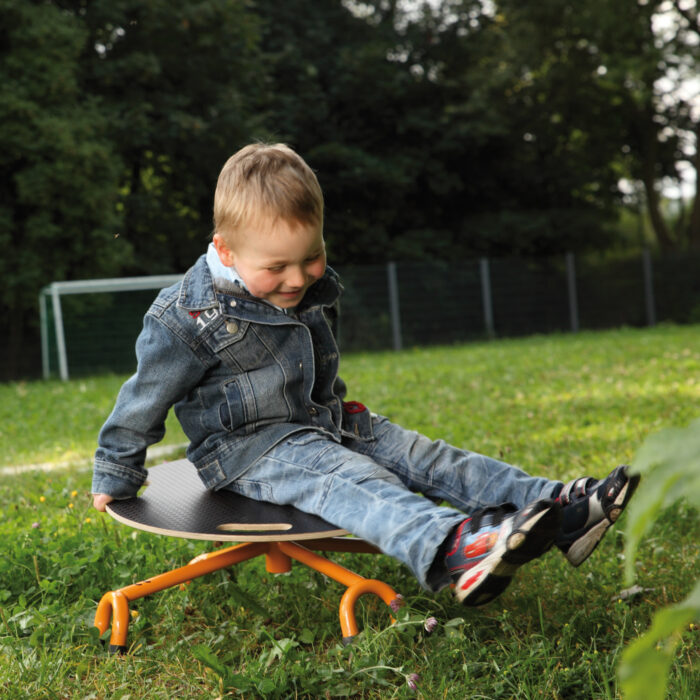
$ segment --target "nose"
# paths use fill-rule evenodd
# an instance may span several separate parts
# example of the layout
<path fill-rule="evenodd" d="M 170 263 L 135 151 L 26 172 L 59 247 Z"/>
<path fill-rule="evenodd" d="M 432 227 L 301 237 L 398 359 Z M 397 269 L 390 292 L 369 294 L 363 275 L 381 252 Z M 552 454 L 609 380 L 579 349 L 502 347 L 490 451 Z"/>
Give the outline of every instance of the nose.
<path fill-rule="evenodd" d="M 288 275 L 286 281 L 287 286 L 293 289 L 300 288 L 304 286 L 306 282 L 306 274 L 304 269 L 300 266 L 295 266 L 288 269 Z"/>

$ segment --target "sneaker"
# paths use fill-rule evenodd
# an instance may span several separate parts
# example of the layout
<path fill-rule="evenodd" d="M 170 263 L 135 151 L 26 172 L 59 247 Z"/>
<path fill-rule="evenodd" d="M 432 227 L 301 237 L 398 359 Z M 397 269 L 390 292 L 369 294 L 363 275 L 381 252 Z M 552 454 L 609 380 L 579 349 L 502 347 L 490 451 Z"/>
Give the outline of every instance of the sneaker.
<path fill-rule="evenodd" d="M 454 583 L 456 599 L 468 606 L 477 606 L 489 602 L 505 590 L 519 566 L 545 553 L 552 545 L 559 530 L 561 518 L 560 507 L 555 501 L 547 499 L 534 502 L 519 510 L 511 504 L 488 507 L 477 512 L 458 526 L 447 548 L 445 563 Z"/>
<path fill-rule="evenodd" d="M 565 484 L 556 500 L 561 504 L 562 520 L 561 530 L 556 539 L 555 543 L 573 566 L 579 566 L 594 550 L 608 529 L 619 517 L 636 489 L 640 479 L 639 475 L 629 476 L 629 469 L 625 464 L 613 470 L 605 479 L 598 481 L 592 478 L 583 477 Z"/>

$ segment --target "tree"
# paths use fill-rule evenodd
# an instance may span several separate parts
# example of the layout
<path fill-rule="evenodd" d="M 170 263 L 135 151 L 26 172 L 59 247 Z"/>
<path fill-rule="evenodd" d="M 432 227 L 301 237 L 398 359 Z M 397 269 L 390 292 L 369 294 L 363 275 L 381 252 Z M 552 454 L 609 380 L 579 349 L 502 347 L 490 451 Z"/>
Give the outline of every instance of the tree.
<path fill-rule="evenodd" d="M 269 82 L 264 104 L 267 132 L 271 138 L 287 141 L 301 153 L 317 171 L 326 199 L 326 232 L 332 260 L 338 263 L 385 261 L 391 253 L 396 214 L 406 203 L 411 180 L 411 160 L 397 137 L 405 102 L 406 70 L 389 59 L 396 46 L 396 32 L 392 22 L 355 14 L 342 1 L 321 3 L 308 0 L 289 3 L 261 0 L 255 5 L 262 19 L 261 48 L 267 58 Z"/>
<path fill-rule="evenodd" d="M 130 242 L 135 253 L 127 274 L 151 274 L 183 271 L 204 248 L 210 233 L 213 193 L 218 173 L 229 154 L 252 139 L 261 122 L 256 115 L 259 89 L 265 82 L 257 48 L 257 20 L 244 3 L 225 0 L 96 0 L 62 0 L 57 3 L 81 21 L 89 33 L 81 54 L 81 86 L 85 93 L 98 97 L 108 115 L 113 143 L 123 165 L 120 179 L 119 206 L 123 213 L 121 236 Z"/>
<path fill-rule="evenodd" d="M 29 354 L 24 346 L 28 331 L 37 325 L 37 300 L 40 289 L 53 280 L 114 274 L 130 259 L 130 246 L 115 237 L 120 219 L 115 208 L 120 163 L 109 140 L 108 123 L 97 101 L 80 93 L 78 60 L 88 35 L 77 19 L 48 4 L 0 0 L 0 13 L 3 19 L 0 35 L 0 123 L 0 247 L 0 274 L 3 280 L 0 296 L 4 309 L 1 333 L 6 339 L 3 375 L 14 377 L 22 357 Z"/>
<path fill-rule="evenodd" d="M 697 67 L 700 56 L 700 15 L 695 0 L 668 0 L 658 4 L 657 11 L 652 18 L 652 27 L 655 43 L 660 46 L 662 58 L 659 67 L 664 73 L 654 84 L 655 92 L 651 121 L 662 127 L 658 135 L 659 142 L 668 142 L 674 149 L 672 179 L 683 182 L 685 169 L 691 172 L 694 185 L 690 216 L 674 234 L 673 243 L 677 247 L 689 246 L 700 250 L 700 91 L 697 85 Z M 663 237 L 664 232 L 657 230 L 660 244 L 669 243 Z M 645 183 L 647 194 L 650 187 Z"/>
<path fill-rule="evenodd" d="M 679 182 L 683 177 L 683 168 L 698 172 L 698 134 L 700 123 L 697 86 L 694 82 L 700 50 L 700 30 L 696 3 L 690 0 L 594 0 L 577 6 L 565 0 L 544 0 L 538 3 L 524 3 L 502 0 L 497 4 L 511 25 L 510 38 L 523 37 L 530 47 L 517 46 L 514 56 L 523 63 L 524 75 L 532 76 L 532 83 L 546 92 L 548 109 L 562 95 L 566 95 L 567 119 L 573 114 L 583 119 L 583 131 L 596 143 L 609 167 L 617 170 L 617 176 L 639 184 L 634 190 L 644 193 L 638 203 L 645 206 L 658 244 L 665 249 L 700 245 L 700 200 L 697 195 L 698 177 L 690 216 L 675 233 L 668 225 L 662 213 L 662 187 L 669 182 Z M 580 97 L 601 100 L 598 120 Z M 554 70 L 565 80 L 558 87 L 548 80 Z M 565 58 L 578 56 L 574 64 Z"/>
<path fill-rule="evenodd" d="M 517 52 L 528 47 L 530 37 L 513 40 L 523 23 L 513 27 L 477 0 L 450 0 L 417 6 L 377 0 L 360 3 L 314 3 L 303 0 L 293 3 L 258 2 L 263 22 L 261 46 L 271 62 L 267 126 L 299 148 L 318 170 L 327 198 L 327 229 L 332 258 L 346 263 L 429 257 L 447 259 L 477 255 L 549 254 L 598 246 L 610 239 L 604 226 L 614 215 L 617 176 L 607 149 L 592 145 L 585 119 L 597 119 L 607 97 L 599 89 L 594 103 L 584 94 L 557 121 L 549 119 L 546 91 L 560 87 L 565 70 L 552 71 L 548 83 L 529 86 L 523 80 L 523 61 Z M 560 112 L 575 92 L 569 89 L 557 99 Z"/>
<path fill-rule="evenodd" d="M 3 292 L 4 303 L 21 313 L 33 307 L 40 282 L 101 274 L 146 274 L 183 271 L 208 242 L 213 188 L 221 165 L 234 150 L 256 138 L 288 141 L 317 169 L 326 197 L 326 231 L 332 260 L 339 264 L 427 258 L 450 260 L 478 255 L 546 255 L 606 248 L 616 239 L 613 225 L 623 199 L 618 181 L 628 177 L 643 194 L 660 246 L 700 245 L 700 197 L 675 232 L 665 225 L 658 187 L 666 178 L 679 178 L 682 162 L 698 169 L 696 95 L 680 90 L 694 74 L 699 48 L 697 7 L 689 0 L 542 0 L 538 2 L 465 0 L 413 3 L 390 0 L 255 0 L 50 0 L 40 1 L 0 0 L 4 20 L 0 34 L 3 118 L 0 235 L 7 242 L 4 268 L 13 280 Z M 19 243 L 33 238 L 61 249 L 49 270 L 42 260 L 37 280 L 21 278 L 27 252 Z M 87 249 L 109 241 L 109 254 L 93 263 L 77 240 Z M 11 347 L 21 347 L 21 332 L 15 328 Z"/>

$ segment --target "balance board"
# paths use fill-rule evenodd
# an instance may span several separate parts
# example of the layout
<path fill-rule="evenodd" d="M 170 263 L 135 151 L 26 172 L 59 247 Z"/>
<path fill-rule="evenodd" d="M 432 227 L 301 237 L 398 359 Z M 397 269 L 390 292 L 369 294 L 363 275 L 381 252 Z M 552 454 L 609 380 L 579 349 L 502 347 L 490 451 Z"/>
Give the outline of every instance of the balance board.
<path fill-rule="evenodd" d="M 193 464 L 184 458 L 176 461 L 163 463 L 148 469 L 147 485 L 141 496 L 121 501 L 113 501 L 107 505 L 107 511 L 115 519 L 131 527 L 157 534 L 202 540 L 247 542 L 262 541 L 299 541 L 347 535 L 347 530 L 337 528 L 318 517 L 298 510 L 292 506 L 282 506 L 253 500 L 226 490 L 214 491 L 207 489 L 201 481 Z"/>

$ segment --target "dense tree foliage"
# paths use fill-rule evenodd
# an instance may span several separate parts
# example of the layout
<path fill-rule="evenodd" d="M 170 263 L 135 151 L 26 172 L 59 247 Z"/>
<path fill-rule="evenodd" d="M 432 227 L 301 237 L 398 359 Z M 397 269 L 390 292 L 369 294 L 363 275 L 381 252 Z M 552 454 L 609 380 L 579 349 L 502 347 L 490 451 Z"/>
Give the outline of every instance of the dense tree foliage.
<path fill-rule="evenodd" d="M 42 284 L 58 279 L 182 271 L 203 248 L 210 232 L 212 191 L 219 169 L 229 154 L 252 139 L 286 140 L 317 169 L 327 198 L 326 230 L 331 257 L 337 264 L 425 258 L 450 259 L 480 255 L 536 255 L 604 249 L 616 243 L 615 218 L 623 201 L 647 208 L 656 241 L 663 247 L 700 246 L 700 198 L 671 228 L 663 216 L 658 188 L 699 166 L 696 146 L 700 117 L 690 80 L 696 71 L 700 39 L 696 3 L 689 0 L 541 0 L 534 4 L 511 0 L 447 0 L 419 3 L 383 0 L 0 0 L 1 115 L 0 240 L 3 246 L 3 306 L 28 320 L 6 325 L 16 354 Z"/>
<path fill-rule="evenodd" d="M 213 188 L 220 167 L 227 154 L 248 139 L 256 120 L 251 104 L 257 99 L 257 83 L 263 73 L 257 57 L 257 19 L 245 10 L 243 3 L 226 0 L 97 0 L 64 0 L 59 4 L 81 19 L 89 34 L 80 59 L 82 83 L 85 94 L 97 95 L 109 118 L 114 147 L 121 166 L 119 209 L 122 213 L 122 239 L 133 247 L 135 254 L 129 271 L 152 274 L 187 269 L 197 251 L 202 249 L 209 234 Z"/>
<path fill-rule="evenodd" d="M 85 26 L 78 18 L 61 12 L 56 6 L 0 0 L 2 23 L 0 42 L 3 58 L 0 70 L 0 248 L 1 299 L 4 309 L 1 333 L 9 361 L 6 371 L 11 377 L 18 359 L 22 355 L 26 329 L 36 320 L 38 291 L 51 280 L 117 275 L 129 260 L 129 246 L 113 246 L 118 224 L 117 200 L 119 173 L 109 132 L 109 122 L 96 96 L 84 94 L 80 88 L 79 57 L 88 35 Z"/>
<path fill-rule="evenodd" d="M 580 131 L 588 142 L 591 156 L 591 184 L 598 189 L 605 182 L 594 169 L 604 164 L 629 180 L 637 206 L 645 206 L 658 244 L 664 248 L 700 247 L 700 198 L 694 196 L 689 215 L 678 220 L 674 231 L 665 220 L 661 208 L 661 185 L 680 184 L 690 174 L 697 194 L 699 160 L 697 143 L 700 132 L 700 92 L 697 81 L 697 67 L 700 56 L 700 25 L 696 0 L 590 0 L 582 5 L 559 0 L 524 3 L 513 0 L 502 0 L 498 4 L 507 19 L 509 39 L 517 46 L 513 55 L 521 71 L 530 77 L 533 88 L 540 90 L 547 101 L 547 120 L 558 119 Z"/>

